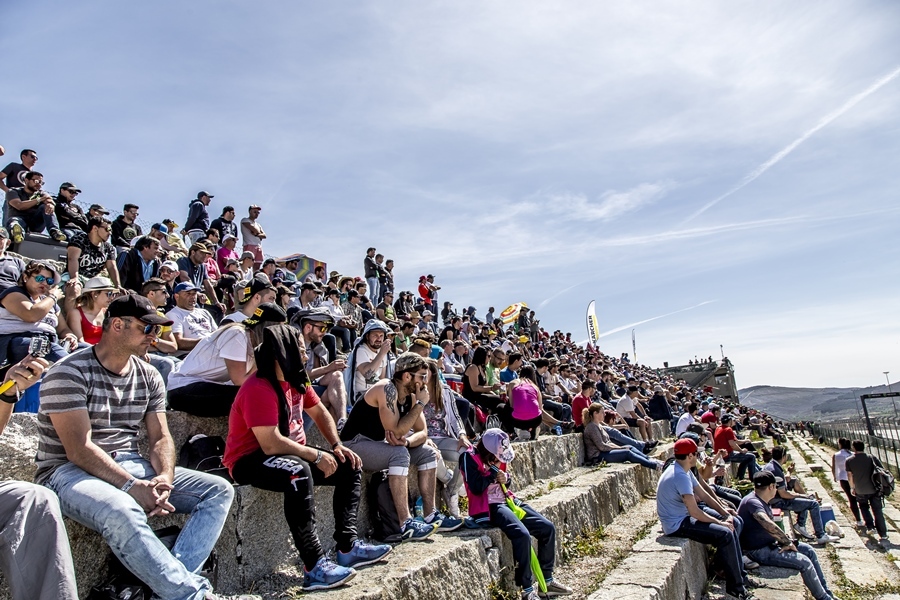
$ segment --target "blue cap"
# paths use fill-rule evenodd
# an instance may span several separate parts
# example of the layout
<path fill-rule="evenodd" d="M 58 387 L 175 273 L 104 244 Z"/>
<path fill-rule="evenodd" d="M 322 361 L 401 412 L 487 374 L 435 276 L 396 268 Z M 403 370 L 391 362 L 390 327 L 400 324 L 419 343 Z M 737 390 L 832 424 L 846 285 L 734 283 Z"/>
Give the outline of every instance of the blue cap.
<path fill-rule="evenodd" d="M 197 287 L 191 282 L 181 282 L 176 285 L 174 289 L 174 293 L 178 293 L 188 291 L 200 291 L 201 288 Z"/>
<path fill-rule="evenodd" d="M 157 230 L 165 234 L 169 233 L 168 232 L 168 227 L 163 224 L 159 223 L 154 223 L 151 227 L 151 229 Z"/>

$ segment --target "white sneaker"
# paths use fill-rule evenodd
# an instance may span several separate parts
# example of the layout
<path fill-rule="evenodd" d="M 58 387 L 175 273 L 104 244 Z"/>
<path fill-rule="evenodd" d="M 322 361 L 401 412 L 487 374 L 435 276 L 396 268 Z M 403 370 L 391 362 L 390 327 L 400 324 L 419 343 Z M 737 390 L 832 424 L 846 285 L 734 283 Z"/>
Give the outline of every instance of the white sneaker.
<path fill-rule="evenodd" d="M 832 543 L 836 543 L 841 540 L 839 536 L 831 536 L 827 534 L 823 534 L 823 535 L 815 539 L 815 543 L 819 544 Z"/>
<path fill-rule="evenodd" d="M 815 539 L 815 536 L 811 535 L 808 531 L 805 526 L 801 526 L 796 524 L 793 527 L 793 531 L 798 535 L 804 538 L 804 539 L 811 540 Z"/>

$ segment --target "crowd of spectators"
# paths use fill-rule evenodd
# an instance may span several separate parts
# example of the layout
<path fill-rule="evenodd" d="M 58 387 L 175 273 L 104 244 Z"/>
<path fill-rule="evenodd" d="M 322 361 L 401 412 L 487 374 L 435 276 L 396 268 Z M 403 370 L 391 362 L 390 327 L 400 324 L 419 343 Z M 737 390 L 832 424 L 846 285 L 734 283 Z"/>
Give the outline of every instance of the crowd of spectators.
<path fill-rule="evenodd" d="M 237 226 L 234 206 L 223 206 L 219 217 L 211 219 L 212 194 L 202 190 L 187 205 L 183 230 L 173 218 L 159 219 L 144 234 L 136 204 L 125 204 L 116 219 L 99 203 L 84 210 L 75 202 L 82 190 L 67 181 L 55 197 L 44 191 L 35 151 L 27 149 L 0 173 L 0 186 L 6 191 L 5 228 L 0 226 L 0 357 L 14 386 L 2 399 L 12 403 L 42 376 L 37 480 L 43 504 L 17 514 L 22 523 L 66 515 L 100 532 L 123 563 L 163 598 L 214 598 L 209 581 L 197 574 L 217 539 L 234 494 L 229 483 L 218 477 L 175 467 L 173 442 L 166 423 L 166 410 L 230 419 L 223 462 L 236 482 L 285 494 L 284 516 L 302 562 L 306 591 L 347 584 L 359 568 L 387 558 L 391 546 L 361 542 L 355 531 L 362 472 L 385 471 L 396 514 L 391 527 L 399 540 L 417 540 L 477 523 L 460 513 L 461 458 L 491 455 L 472 450 L 486 429 L 512 442 L 582 431 L 588 464 L 630 461 L 661 472 L 664 464 L 648 455 L 660 441 L 653 438 L 653 420 L 695 446 L 689 453 L 676 449 L 678 495 L 666 491 L 675 466 L 662 473 L 660 517 L 669 534 L 692 536 L 700 525 L 684 526 L 686 515 L 708 524 L 734 518 L 736 491 L 703 481 L 721 474 L 697 449 L 711 443 L 714 458 L 739 464 L 754 480 L 760 468 L 752 446 L 736 434 L 752 429 L 763 435 L 784 435 L 770 418 L 724 402 L 646 366 L 575 344 L 570 333 L 544 330 L 535 312 L 523 307 L 512 320 L 501 320 L 490 306 L 481 318 L 473 305 L 458 313 L 430 274 L 419 277 L 414 292 L 395 289 L 394 261 L 368 247 L 358 275 L 329 271 L 320 263 L 309 273 L 299 272 L 297 259 L 280 264 L 265 254 L 261 207 L 251 204 Z M 335 486 L 335 560 L 327 557 L 316 535 L 312 488 L 319 485 Z M 71 558 L 61 536 L 50 559 L 28 561 L 25 570 L 55 572 L 55 590 L 39 597 L 74 598 Z M 65 265 L 10 256 L 9 246 L 45 229 L 52 240 L 67 243 Z M 147 523 L 147 514 L 192 513 L 172 553 L 159 545 Z M 720 552 L 735 596 L 744 593 L 733 526 L 718 526 L 729 532 L 729 550 Z M 825 539 L 815 502 L 779 488 L 777 500 L 812 518 L 818 541 Z M 416 464 L 422 515 L 412 515 L 407 501 L 409 465 Z M 50 351 L 40 361 L 27 354 L 33 337 L 45 337 Z M 142 422 L 150 434 L 150 456 L 138 454 L 136 431 Z M 308 447 L 306 430 L 314 425 L 330 447 Z M 552 572 L 552 540 L 542 542 L 541 561 Z M 526 599 L 537 597 L 529 578 L 516 573 Z M 495 483 L 499 471 L 481 470 L 478 486 Z M 29 580 L 11 581 L 14 597 L 36 597 L 23 592 Z M 682 499 L 695 490 L 707 513 Z M 533 517 L 542 535 L 551 535 L 540 515 Z M 0 505 L 17 501 L 0 487 Z M 551 596 L 570 593 L 558 581 Z M 715 528 L 716 542 L 728 536 Z"/>

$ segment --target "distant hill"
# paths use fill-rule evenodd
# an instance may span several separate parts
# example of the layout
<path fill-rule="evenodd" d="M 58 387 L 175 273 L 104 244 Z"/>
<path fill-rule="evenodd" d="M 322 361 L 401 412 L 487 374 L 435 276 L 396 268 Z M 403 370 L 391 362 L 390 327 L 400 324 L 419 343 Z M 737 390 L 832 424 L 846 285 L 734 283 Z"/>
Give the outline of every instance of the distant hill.
<path fill-rule="evenodd" d="M 825 421 L 858 416 L 861 409 L 858 399 L 859 395 L 888 392 L 888 385 L 863 388 L 798 388 L 771 386 L 755 386 L 739 390 L 740 401 L 744 404 L 785 420 L 804 420 Z M 893 415 L 893 406 L 890 399 L 874 399 L 866 402 L 871 415 Z M 891 385 L 893 391 L 900 391 L 900 382 Z M 898 409 L 900 409 L 900 398 L 897 398 Z"/>

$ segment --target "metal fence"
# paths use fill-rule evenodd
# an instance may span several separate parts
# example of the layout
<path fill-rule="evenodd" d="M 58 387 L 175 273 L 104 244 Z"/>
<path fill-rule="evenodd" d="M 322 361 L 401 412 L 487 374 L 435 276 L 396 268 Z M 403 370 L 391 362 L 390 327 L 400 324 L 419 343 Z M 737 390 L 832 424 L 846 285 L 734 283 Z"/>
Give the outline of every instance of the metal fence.
<path fill-rule="evenodd" d="M 837 449 L 839 438 L 846 438 L 852 440 L 862 440 L 865 444 L 867 453 L 880 459 L 884 465 L 892 471 L 896 477 L 900 477 L 900 419 L 892 417 L 874 417 L 869 420 L 870 429 L 864 419 L 847 419 L 836 421 L 813 424 L 810 429 L 814 436 L 824 438 L 825 442 Z"/>

